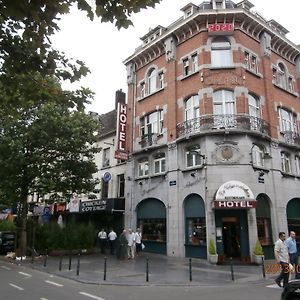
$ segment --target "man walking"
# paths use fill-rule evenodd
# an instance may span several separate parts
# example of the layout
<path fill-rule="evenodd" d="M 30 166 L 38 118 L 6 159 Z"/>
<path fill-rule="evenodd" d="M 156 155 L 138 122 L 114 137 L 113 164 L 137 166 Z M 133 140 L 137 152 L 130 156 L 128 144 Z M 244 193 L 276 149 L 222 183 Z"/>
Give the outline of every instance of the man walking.
<path fill-rule="evenodd" d="M 288 249 L 285 243 L 284 242 L 286 237 L 285 236 L 285 232 L 279 232 L 279 238 L 275 243 L 274 249 L 274 253 L 276 261 L 280 264 L 281 268 L 281 272 L 277 278 L 275 280 L 276 284 L 280 287 L 282 287 L 281 282 L 283 279 L 283 288 L 287 285 L 289 277 L 289 258 Z"/>
<path fill-rule="evenodd" d="M 103 254 L 105 253 L 105 249 L 107 240 L 107 234 L 103 228 L 102 228 L 100 232 L 98 233 L 98 237 L 100 244 L 101 253 Z"/>
<path fill-rule="evenodd" d="M 294 231 L 290 231 L 290 235 L 288 239 L 286 239 L 285 243 L 288 249 L 289 256 L 290 260 L 290 263 L 294 266 L 295 270 L 295 279 L 300 279 L 300 276 L 298 262 L 298 257 L 296 239 L 296 234 Z"/>
<path fill-rule="evenodd" d="M 134 259 L 135 253 L 135 235 L 130 228 L 128 231 L 128 238 L 127 236 L 128 244 L 128 259 Z"/>

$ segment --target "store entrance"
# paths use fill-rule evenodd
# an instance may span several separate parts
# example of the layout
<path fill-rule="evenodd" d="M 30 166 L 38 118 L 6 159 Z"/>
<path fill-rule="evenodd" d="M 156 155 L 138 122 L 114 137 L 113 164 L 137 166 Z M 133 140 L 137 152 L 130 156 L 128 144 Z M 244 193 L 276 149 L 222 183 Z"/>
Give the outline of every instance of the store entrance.
<path fill-rule="evenodd" d="M 240 258 L 241 254 L 240 247 L 240 221 L 239 217 L 223 217 L 222 220 L 222 231 L 224 250 L 224 254 L 226 258 Z"/>

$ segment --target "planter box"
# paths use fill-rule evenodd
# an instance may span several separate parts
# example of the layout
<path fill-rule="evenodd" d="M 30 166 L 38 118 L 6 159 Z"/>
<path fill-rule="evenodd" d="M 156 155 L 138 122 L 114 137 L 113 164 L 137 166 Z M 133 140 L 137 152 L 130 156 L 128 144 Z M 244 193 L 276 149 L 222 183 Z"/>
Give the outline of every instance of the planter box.
<path fill-rule="evenodd" d="M 218 262 L 218 254 L 214 254 L 216 255 L 209 255 L 209 262 L 213 264 L 217 264 Z"/>
<path fill-rule="evenodd" d="M 264 257 L 264 255 L 257 255 L 253 254 L 252 257 L 252 263 L 254 263 L 260 265 L 262 262 L 262 257 Z"/>

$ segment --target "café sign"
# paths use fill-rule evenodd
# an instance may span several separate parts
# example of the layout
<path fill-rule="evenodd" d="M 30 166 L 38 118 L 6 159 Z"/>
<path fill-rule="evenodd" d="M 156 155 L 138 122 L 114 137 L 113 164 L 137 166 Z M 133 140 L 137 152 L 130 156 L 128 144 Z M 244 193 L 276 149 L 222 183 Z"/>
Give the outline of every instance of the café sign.
<path fill-rule="evenodd" d="M 92 212 L 103 211 L 106 209 L 106 205 L 107 203 L 105 199 L 97 200 L 85 201 L 81 201 L 80 206 L 80 210 L 78 211 L 83 213 L 86 212 Z"/>

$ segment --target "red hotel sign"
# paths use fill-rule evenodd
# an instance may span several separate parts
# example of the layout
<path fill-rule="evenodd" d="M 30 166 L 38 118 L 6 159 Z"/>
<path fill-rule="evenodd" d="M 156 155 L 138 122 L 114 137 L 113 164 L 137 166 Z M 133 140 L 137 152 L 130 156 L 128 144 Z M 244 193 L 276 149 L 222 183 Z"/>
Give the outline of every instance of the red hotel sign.
<path fill-rule="evenodd" d="M 214 208 L 219 209 L 239 209 L 246 208 L 244 209 L 251 208 L 256 208 L 256 203 L 258 203 L 254 200 L 241 200 L 237 201 L 214 201 Z"/>
<path fill-rule="evenodd" d="M 126 133 L 127 113 L 127 105 L 123 103 L 118 102 L 117 119 L 117 141 L 115 154 L 115 158 L 123 160 L 127 160 L 128 158 L 128 154 L 126 150 Z"/>

